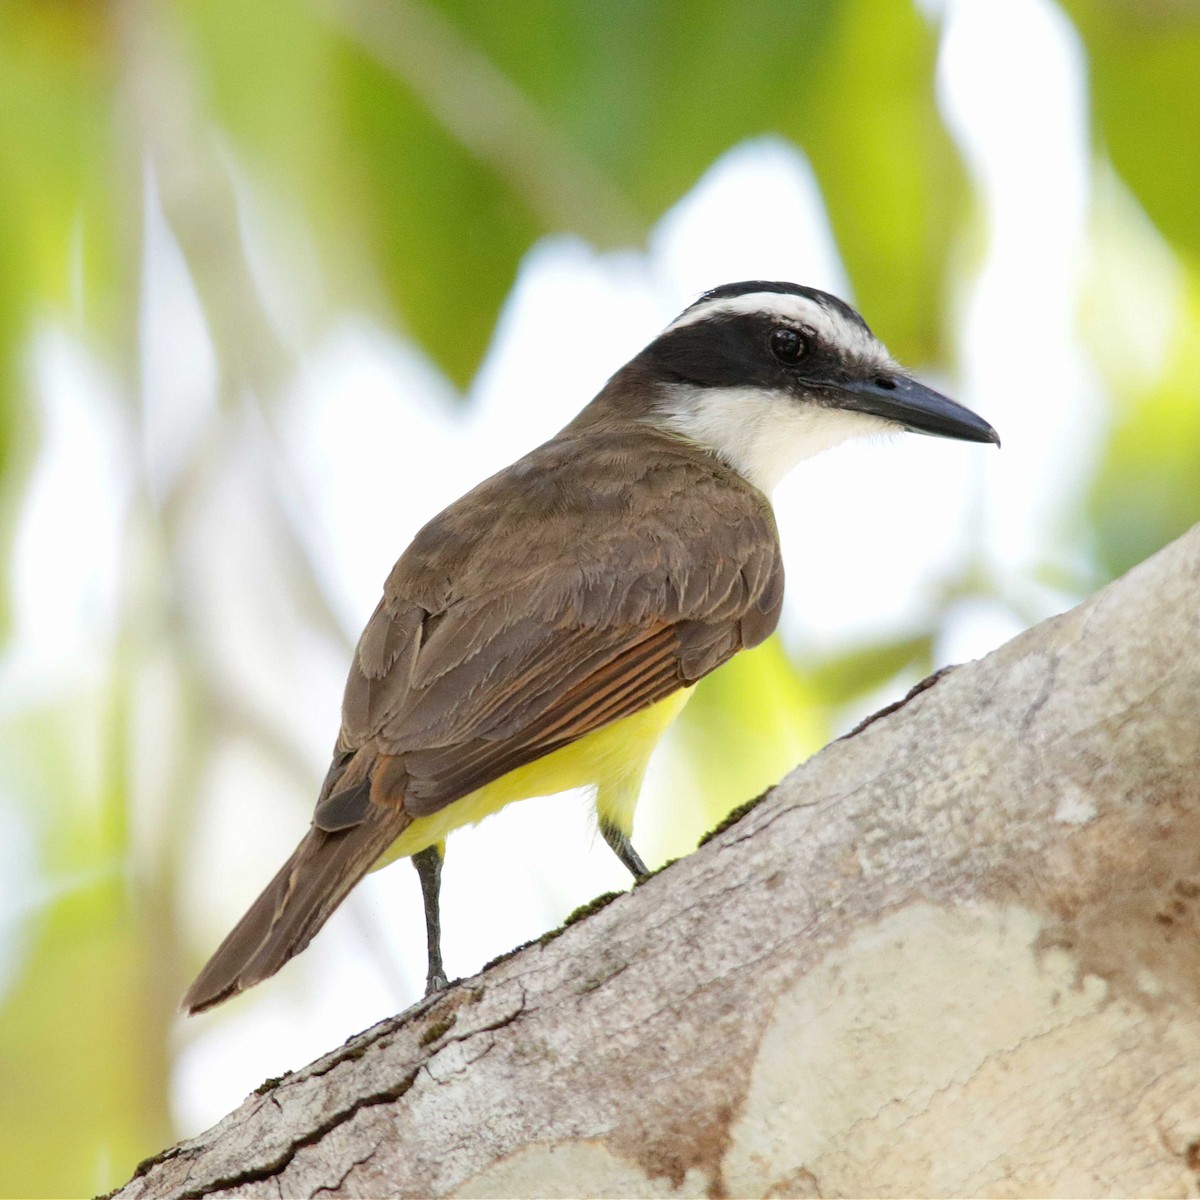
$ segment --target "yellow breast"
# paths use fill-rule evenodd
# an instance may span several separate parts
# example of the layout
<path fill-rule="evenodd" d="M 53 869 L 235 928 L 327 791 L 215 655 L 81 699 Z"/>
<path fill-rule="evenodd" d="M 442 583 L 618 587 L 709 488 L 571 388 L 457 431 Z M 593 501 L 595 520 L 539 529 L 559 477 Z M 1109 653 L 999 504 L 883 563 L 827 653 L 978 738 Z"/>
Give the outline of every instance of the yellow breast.
<path fill-rule="evenodd" d="M 573 743 L 514 770 L 431 815 L 414 820 L 378 862 L 375 869 L 440 842 L 454 829 L 478 822 L 511 802 L 537 796 L 545 796 L 580 787 L 595 787 L 597 816 L 628 834 L 632 828 L 634 810 L 648 760 L 659 739 L 689 699 L 692 688 L 681 689 L 656 704 L 588 734 Z"/>

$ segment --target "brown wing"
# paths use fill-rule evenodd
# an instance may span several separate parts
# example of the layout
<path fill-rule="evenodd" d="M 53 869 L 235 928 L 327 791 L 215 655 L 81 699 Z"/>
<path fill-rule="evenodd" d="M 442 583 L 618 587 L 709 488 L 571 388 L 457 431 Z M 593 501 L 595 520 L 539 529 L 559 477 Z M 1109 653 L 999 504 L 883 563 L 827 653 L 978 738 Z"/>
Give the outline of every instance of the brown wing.
<path fill-rule="evenodd" d="M 394 570 L 383 601 L 361 639 L 345 698 L 338 757 L 315 814 L 320 828 L 343 829 L 365 815 L 371 803 L 401 807 L 412 816 L 427 815 L 509 771 L 693 683 L 743 647 L 759 643 L 775 627 L 782 596 L 782 573 L 773 518 L 764 498 L 711 458 L 671 440 L 647 454 L 644 429 L 588 443 L 589 461 L 536 463 L 520 475 L 521 464 L 482 486 L 426 528 Z M 342 779 L 343 764 L 362 762 L 363 752 L 372 759 L 369 788 L 359 769 Z M 631 478 L 630 460 L 646 465 Z"/>

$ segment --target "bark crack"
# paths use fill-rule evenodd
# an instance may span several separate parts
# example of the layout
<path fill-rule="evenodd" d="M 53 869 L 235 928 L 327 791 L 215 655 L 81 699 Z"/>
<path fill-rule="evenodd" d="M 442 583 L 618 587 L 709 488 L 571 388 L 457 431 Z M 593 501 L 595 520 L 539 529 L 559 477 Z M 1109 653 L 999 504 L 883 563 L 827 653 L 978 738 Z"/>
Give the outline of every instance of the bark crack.
<path fill-rule="evenodd" d="M 352 1172 L 372 1159 L 376 1152 L 373 1146 L 366 1154 L 351 1161 L 336 1181 L 332 1184 L 320 1186 L 312 1195 L 312 1200 L 319 1196 L 326 1195 L 332 1195 L 339 1191 L 345 1184 Z"/>
<path fill-rule="evenodd" d="M 836 740 L 843 741 L 854 738 L 875 722 L 901 709 L 922 693 L 933 687 L 950 673 L 958 669 L 959 664 L 950 664 L 939 669 L 912 687 L 904 697 L 884 707 L 865 718 L 849 731 Z"/>
<path fill-rule="evenodd" d="M 229 1190 L 249 1184 L 271 1180 L 286 1170 L 301 1150 L 319 1142 L 335 1129 L 351 1120 L 364 1109 L 393 1103 L 398 1100 L 411 1088 L 417 1074 L 415 1070 L 407 1074 L 397 1085 L 358 1098 L 346 1108 L 337 1111 L 302 1136 L 292 1141 L 278 1154 L 266 1162 L 206 1182 L 203 1186 L 190 1189 L 179 1194 L 178 1200 L 199 1200 L 214 1192 Z"/>

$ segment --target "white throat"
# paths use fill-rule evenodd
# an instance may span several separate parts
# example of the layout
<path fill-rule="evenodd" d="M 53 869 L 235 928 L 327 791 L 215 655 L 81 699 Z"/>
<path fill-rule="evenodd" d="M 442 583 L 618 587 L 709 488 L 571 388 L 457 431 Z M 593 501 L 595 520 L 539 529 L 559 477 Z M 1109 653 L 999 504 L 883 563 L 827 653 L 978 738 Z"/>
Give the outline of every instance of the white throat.
<path fill-rule="evenodd" d="M 716 454 L 756 488 L 768 495 L 797 463 L 854 438 L 899 429 L 896 424 L 870 415 L 798 402 L 754 387 L 704 387 L 676 385 L 655 423 Z"/>

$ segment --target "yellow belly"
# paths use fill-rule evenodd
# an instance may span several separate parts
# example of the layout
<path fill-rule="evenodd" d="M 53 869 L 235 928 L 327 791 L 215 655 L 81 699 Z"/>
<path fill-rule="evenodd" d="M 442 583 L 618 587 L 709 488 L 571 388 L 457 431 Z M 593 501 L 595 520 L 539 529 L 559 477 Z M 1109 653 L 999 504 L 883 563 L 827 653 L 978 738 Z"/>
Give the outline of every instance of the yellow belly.
<path fill-rule="evenodd" d="M 589 786 L 596 787 L 596 810 L 600 819 L 630 835 L 638 796 L 648 760 L 659 739 L 687 702 L 691 688 L 679 690 L 658 703 L 582 737 L 578 741 L 516 769 L 429 816 L 416 819 L 379 860 L 374 869 L 443 841 L 453 829 L 480 821 L 513 801 Z"/>

